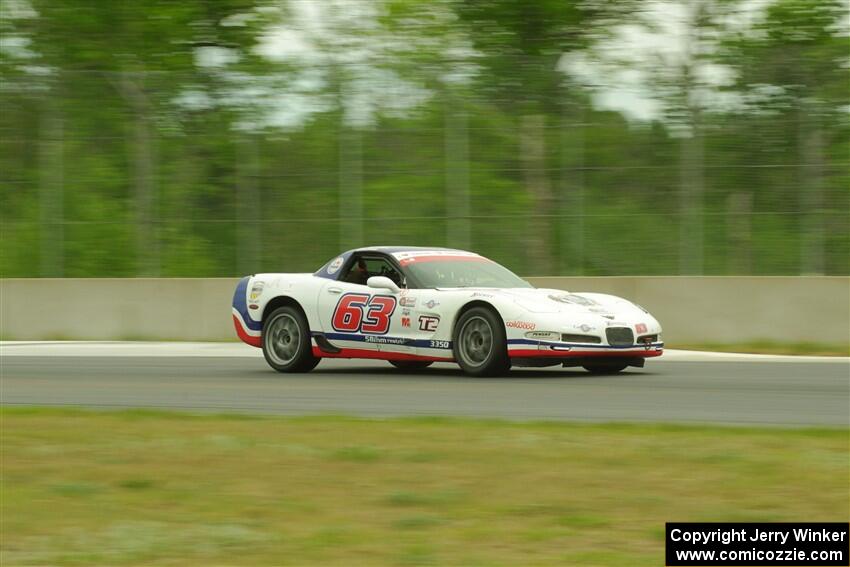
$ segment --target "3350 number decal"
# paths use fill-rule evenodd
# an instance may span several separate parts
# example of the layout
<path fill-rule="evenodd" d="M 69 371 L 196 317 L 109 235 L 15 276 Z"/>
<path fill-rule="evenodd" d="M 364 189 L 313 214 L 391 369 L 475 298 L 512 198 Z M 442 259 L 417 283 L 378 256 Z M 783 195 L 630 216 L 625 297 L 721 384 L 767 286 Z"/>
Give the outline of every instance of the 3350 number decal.
<path fill-rule="evenodd" d="M 361 332 L 367 334 L 386 334 L 389 329 L 391 316 L 396 306 L 396 298 L 391 296 L 370 296 L 366 294 L 351 293 L 341 296 L 333 314 L 332 323 L 334 330 L 342 332 Z"/>

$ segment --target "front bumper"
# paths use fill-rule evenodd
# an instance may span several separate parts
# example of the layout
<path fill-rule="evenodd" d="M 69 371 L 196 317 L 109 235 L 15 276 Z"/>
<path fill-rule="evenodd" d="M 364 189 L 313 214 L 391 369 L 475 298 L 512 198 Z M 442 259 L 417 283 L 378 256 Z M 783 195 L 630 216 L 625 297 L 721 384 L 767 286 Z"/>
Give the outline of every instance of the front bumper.
<path fill-rule="evenodd" d="M 561 358 L 584 357 L 620 357 L 645 358 L 661 356 L 663 352 L 664 342 L 623 346 L 596 345 L 524 339 L 508 339 L 508 355 L 513 358 Z"/>

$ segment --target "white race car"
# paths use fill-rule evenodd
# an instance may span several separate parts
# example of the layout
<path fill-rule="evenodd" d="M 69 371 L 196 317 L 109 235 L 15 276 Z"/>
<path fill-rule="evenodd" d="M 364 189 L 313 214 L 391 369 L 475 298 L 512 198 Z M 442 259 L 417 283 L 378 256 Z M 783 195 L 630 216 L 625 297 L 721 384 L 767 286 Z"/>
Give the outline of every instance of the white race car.
<path fill-rule="evenodd" d="M 241 279 L 235 291 L 232 312 L 236 332 L 243 342 L 262 349 L 269 366 L 281 372 L 306 372 L 314 368 L 322 358 L 361 358 L 386 360 L 401 369 L 421 369 L 435 362 L 456 362 L 468 374 L 479 376 L 501 375 L 512 366 L 581 366 L 593 373 L 616 373 L 629 366 L 643 366 L 645 358 L 662 355 L 661 326 L 646 310 L 624 299 L 605 294 L 568 292 L 554 289 L 536 289 L 504 267 L 477 254 L 460 250 L 410 247 L 371 247 L 352 250 L 335 257 L 313 274 L 259 274 Z"/>

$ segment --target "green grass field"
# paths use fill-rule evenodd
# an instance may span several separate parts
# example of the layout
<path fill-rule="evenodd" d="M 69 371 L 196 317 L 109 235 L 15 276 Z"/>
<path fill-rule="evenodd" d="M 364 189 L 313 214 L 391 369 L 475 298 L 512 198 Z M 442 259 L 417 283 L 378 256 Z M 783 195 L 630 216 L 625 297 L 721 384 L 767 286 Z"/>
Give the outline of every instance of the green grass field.
<path fill-rule="evenodd" d="M 234 416 L 197 416 L 160 412 L 94 412 L 70 410 L 3 409 L 0 432 L 2 467 L 0 565 L 221 565 L 225 564 L 342 565 L 662 565 L 664 521 L 848 521 L 849 431 L 631 425 L 595 425 L 436 419 L 269 418 Z"/>

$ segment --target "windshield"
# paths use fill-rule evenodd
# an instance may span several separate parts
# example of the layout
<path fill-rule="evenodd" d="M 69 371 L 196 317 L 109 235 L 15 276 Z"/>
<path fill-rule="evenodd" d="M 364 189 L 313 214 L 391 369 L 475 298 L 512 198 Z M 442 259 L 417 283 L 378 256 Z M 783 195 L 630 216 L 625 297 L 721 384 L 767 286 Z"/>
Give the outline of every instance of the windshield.
<path fill-rule="evenodd" d="M 471 287 L 504 288 L 528 288 L 532 286 L 504 267 L 482 257 L 438 259 L 417 262 L 403 263 L 412 276 L 426 288 L 448 288 Z"/>

